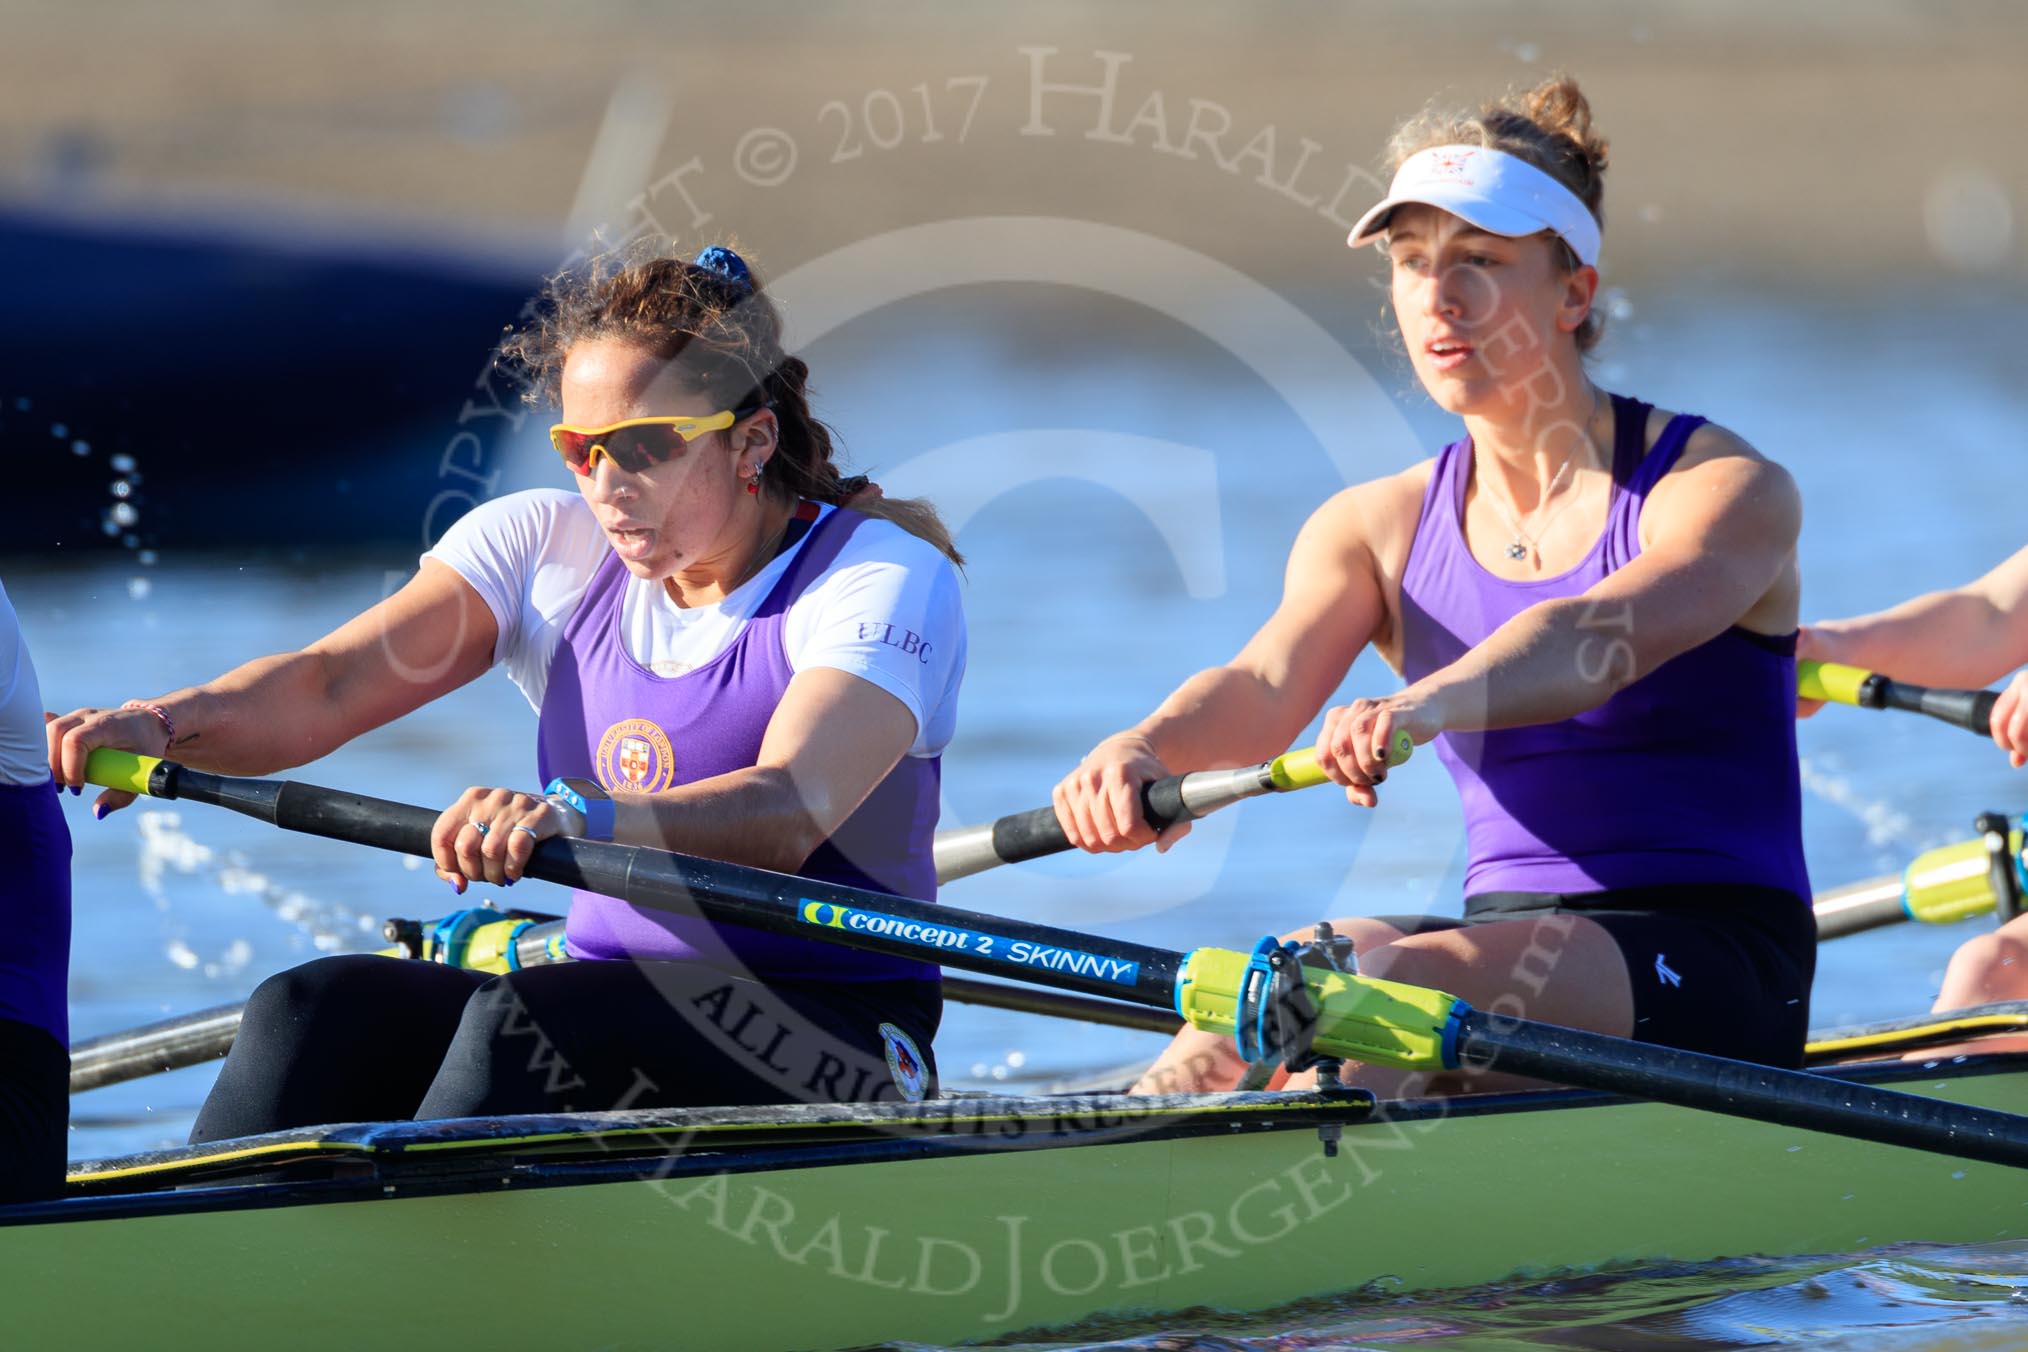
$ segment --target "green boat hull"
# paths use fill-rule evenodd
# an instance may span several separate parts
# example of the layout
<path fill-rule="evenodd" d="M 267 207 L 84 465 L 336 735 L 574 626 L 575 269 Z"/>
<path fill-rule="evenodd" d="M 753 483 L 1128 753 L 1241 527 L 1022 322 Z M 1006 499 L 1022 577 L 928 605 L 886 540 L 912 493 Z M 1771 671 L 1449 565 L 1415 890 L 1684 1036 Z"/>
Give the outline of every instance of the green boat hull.
<path fill-rule="evenodd" d="M 1234 1095 L 1191 1100 L 964 1100 L 889 1109 L 636 1115 L 484 1125 L 473 1138 L 447 1123 L 254 1139 L 242 1161 L 217 1148 L 94 1167 L 63 1202 L 0 1210 L 0 1305 L 13 1346 L 359 1348 L 363 1346 L 816 1349 L 904 1340 L 957 1343 L 1114 1314 L 1257 1308 L 1379 1284 L 1392 1291 L 1474 1286 L 1520 1274 L 1654 1260 L 1848 1252 L 1894 1242 L 1980 1243 L 2028 1235 L 2028 1172 L 1668 1107 L 1548 1091 L 1451 1104 L 1371 1105 L 1316 1096 Z M 2028 1062 L 1989 1056 L 1864 1075 L 1887 1086 L 2015 1112 L 2028 1111 Z M 262 1168 L 275 1182 L 233 1175 L 241 1167 Z"/>

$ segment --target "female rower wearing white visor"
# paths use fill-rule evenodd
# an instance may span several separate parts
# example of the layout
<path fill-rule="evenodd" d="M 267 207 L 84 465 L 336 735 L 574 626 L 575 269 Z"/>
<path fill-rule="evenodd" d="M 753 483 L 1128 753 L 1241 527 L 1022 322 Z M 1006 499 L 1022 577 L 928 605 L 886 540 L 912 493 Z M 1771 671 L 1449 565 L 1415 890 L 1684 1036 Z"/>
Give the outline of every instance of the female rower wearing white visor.
<path fill-rule="evenodd" d="M 1432 743 L 1461 793 L 1468 843 L 1463 916 L 1337 919 L 1366 973 L 1449 990 L 1483 1009 L 1786 1066 L 1800 1062 L 1816 944 L 1800 838 L 1800 792 L 1793 726 L 1799 499 L 1790 477 L 1728 430 L 1597 388 L 1583 365 L 1602 328 L 1596 309 L 1605 144 L 1575 83 L 1562 78 L 1472 114 L 1422 114 L 1395 135 L 1390 193 L 1358 222 L 1348 242 L 1384 246 L 1399 333 L 1430 398 L 1462 419 L 1464 435 L 1429 461 L 1338 493 L 1318 509 L 1293 543 L 1281 606 L 1234 659 L 1194 675 L 1139 724 L 1102 741 L 1056 789 L 1057 814 L 1073 842 L 1090 851 L 1119 851 L 1159 841 L 1139 812 L 1139 787 L 1167 774 L 1261 762 L 1295 743 L 1321 709 L 1320 762 L 1356 806 L 1376 806 L 1393 738 Z M 1186 1029 L 1137 1088 L 1157 1092 L 1231 1088 L 1242 1070 L 1231 1041 Z M 1324 707 L 1368 643 L 1407 680 L 1406 688 Z M 1398 1091 L 1393 1074 L 1353 1067 L 1354 1081 Z"/>

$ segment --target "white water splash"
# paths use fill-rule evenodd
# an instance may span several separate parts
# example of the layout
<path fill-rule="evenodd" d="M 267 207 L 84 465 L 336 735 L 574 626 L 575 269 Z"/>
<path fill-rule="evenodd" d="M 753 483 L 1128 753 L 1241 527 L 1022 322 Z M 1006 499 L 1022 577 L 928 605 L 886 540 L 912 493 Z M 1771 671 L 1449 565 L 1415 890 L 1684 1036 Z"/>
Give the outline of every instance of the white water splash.
<path fill-rule="evenodd" d="M 1848 778 L 1819 766 L 1812 757 L 1799 757 L 1802 787 L 1808 792 L 1854 817 L 1866 828 L 1868 844 L 1875 848 L 1896 847 L 1913 855 L 1949 843 L 1951 837 L 1919 830 L 1912 816 L 1884 801 L 1869 799 L 1854 789 Z"/>
<path fill-rule="evenodd" d="M 190 877 L 215 885 L 228 895 L 251 898 L 270 910 L 281 921 L 301 931 L 319 953 L 365 951 L 378 946 L 379 921 L 341 903 L 322 900 L 286 886 L 249 867 L 247 859 L 236 851 L 222 855 L 183 831 L 179 813 L 149 809 L 139 814 L 139 881 L 159 912 L 173 909 L 165 882 L 171 875 Z M 252 943 L 237 936 L 211 957 L 198 953 L 183 935 L 176 935 L 165 946 L 166 959 L 182 969 L 200 971 L 209 980 L 235 976 L 250 965 L 256 956 Z"/>

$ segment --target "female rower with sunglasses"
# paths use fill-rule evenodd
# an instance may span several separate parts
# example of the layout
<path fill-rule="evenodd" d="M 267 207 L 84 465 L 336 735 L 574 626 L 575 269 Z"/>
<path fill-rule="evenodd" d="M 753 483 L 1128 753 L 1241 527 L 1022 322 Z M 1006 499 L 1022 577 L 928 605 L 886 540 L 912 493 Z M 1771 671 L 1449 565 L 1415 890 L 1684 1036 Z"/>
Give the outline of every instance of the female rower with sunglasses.
<path fill-rule="evenodd" d="M 554 279 L 534 322 L 507 342 L 503 357 L 563 413 L 551 436 L 578 490 L 520 492 L 479 506 L 450 529 L 402 591 L 301 652 L 260 659 L 207 684 L 113 710 L 80 710 L 50 725 L 49 762 L 60 783 L 79 785 L 89 749 L 114 745 L 229 773 L 266 774 L 313 759 L 501 665 L 540 713 L 531 786 L 471 788 L 440 816 L 432 841 L 439 875 L 462 893 L 468 883 L 514 884 L 538 841 L 560 834 L 642 844 L 932 900 L 940 751 L 951 736 L 967 641 L 950 538 L 927 503 L 884 500 L 833 467 L 831 438 L 806 401 L 807 366 L 781 348 L 781 315 L 735 253 L 714 247 L 692 263 L 636 252 Z M 942 1013 L 938 968 L 632 906 L 578 891 L 567 916 L 568 962 L 498 976 L 365 955 L 323 958 L 264 981 L 191 1136 L 198 1141 L 331 1121 L 683 1105 L 922 1097 L 935 1086 L 930 1044 Z M 100 813 L 131 799 L 107 792 Z"/>
<path fill-rule="evenodd" d="M 1463 419 L 1465 435 L 1431 460 L 1336 495 L 1313 514 L 1292 548 L 1281 607 L 1233 661 L 1192 677 L 1141 723 L 1104 741 L 1056 789 L 1057 815 L 1073 841 L 1089 851 L 1118 851 L 1158 842 L 1139 810 L 1140 786 L 1169 773 L 1258 763 L 1288 747 L 1322 709 L 1319 762 L 1355 804 L 1373 807 L 1396 733 L 1435 746 L 1463 798 L 1468 846 L 1464 918 L 1338 919 L 1367 973 L 1453 991 L 1481 1008 L 1697 1050 L 1794 1066 L 1802 1052 L 1816 941 L 1800 839 L 1800 790 L 1793 724 L 1799 499 L 1790 477 L 1724 428 L 1597 388 L 1583 364 L 1601 329 L 1595 309 L 1605 147 L 1576 83 L 1561 78 L 1471 115 L 1422 114 L 1396 134 L 1390 193 L 1356 224 L 1350 244 L 1382 243 L 1391 273 L 1392 309 L 1415 371 L 1434 402 Z M 1231 1041 L 1186 1030 L 1138 1087 L 1153 1091 L 1230 1088 L 1242 1071 Z M 1323 709 L 1358 654 L 1371 643 L 1409 682 L 1400 692 Z M 1398 1089 L 1398 1077 L 1365 1069 L 1361 1082 Z"/>

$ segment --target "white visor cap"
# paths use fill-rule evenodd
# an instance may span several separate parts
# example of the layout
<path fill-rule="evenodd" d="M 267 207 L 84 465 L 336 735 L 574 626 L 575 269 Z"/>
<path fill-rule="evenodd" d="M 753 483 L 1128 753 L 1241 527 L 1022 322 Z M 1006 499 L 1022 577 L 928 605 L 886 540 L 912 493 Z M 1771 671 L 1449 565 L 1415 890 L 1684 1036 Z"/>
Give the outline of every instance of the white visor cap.
<path fill-rule="evenodd" d="M 1356 248 L 1381 238 L 1393 210 L 1407 204 L 1424 204 L 1447 211 L 1484 230 L 1513 238 L 1550 230 L 1566 242 L 1584 265 L 1597 266 L 1601 240 L 1598 223 L 1584 203 L 1558 180 L 1520 158 L 1486 146 L 1450 145 L 1428 148 L 1406 158 L 1395 175 L 1385 199 L 1366 212 L 1353 227 L 1347 244 Z"/>

